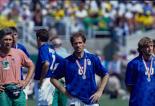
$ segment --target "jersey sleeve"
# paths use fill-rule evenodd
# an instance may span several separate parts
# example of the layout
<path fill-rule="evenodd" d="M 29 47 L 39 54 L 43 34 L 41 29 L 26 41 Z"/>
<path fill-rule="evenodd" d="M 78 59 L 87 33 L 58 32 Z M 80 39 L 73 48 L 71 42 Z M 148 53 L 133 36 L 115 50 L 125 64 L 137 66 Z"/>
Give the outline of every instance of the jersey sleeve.
<path fill-rule="evenodd" d="M 33 64 L 32 60 L 23 52 L 24 51 L 18 50 L 18 52 L 21 58 L 21 65 L 25 67 L 29 67 L 33 65 Z"/>
<path fill-rule="evenodd" d="M 65 76 L 65 64 L 66 64 L 64 59 L 58 64 L 57 68 L 53 71 L 51 78 L 61 79 L 61 78 Z"/>
<path fill-rule="evenodd" d="M 44 46 L 39 49 L 39 54 L 41 62 L 42 63 L 44 63 L 46 61 L 50 62 L 49 57 L 48 53 L 49 55 L 49 49 L 46 47 Z"/>
<path fill-rule="evenodd" d="M 136 82 L 136 71 L 134 67 L 134 64 L 131 62 L 129 62 L 127 66 L 125 78 L 125 82 L 126 86 L 134 85 Z"/>
<path fill-rule="evenodd" d="M 106 75 L 107 73 L 108 75 L 108 70 L 106 68 L 105 69 L 101 63 L 100 59 L 96 56 L 94 56 L 95 69 L 95 73 L 100 76 L 102 77 Z"/>

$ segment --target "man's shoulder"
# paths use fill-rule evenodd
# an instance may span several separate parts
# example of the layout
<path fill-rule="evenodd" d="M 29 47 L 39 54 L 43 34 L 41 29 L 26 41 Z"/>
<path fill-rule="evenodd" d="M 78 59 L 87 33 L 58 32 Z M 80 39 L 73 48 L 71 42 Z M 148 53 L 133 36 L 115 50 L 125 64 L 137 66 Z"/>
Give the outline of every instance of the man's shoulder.
<path fill-rule="evenodd" d="M 86 52 L 84 53 L 88 56 L 98 56 L 95 54 L 90 52 Z"/>
<path fill-rule="evenodd" d="M 95 60 L 99 57 L 97 55 L 89 52 L 90 53 L 86 52 L 85 55 L 86 53 L 86 58 L 88 59 Z"/>
<path fill-rule="evenodd" d="M 25 56 L 25 53 L 21 50 L 19 49 L 11 48 L 10 55 L 13 55 L 11 56 L 18 58 L 16 57 L 21 57 Z"/>
<path fill-rule="evenodd" d="M 73 54 L 70 55 L 65 58 L 67 60 L 73 59 Z"/>
<path fill-rule="evenodd" d="M 45 44 L 44 44 L 40 46 L 38 50 L 40 51 L 52 53 L 55 53 L 55 50 L 54 49 L 49 46 L 51 45 Z"/>
<path fill-rule="evenodd" d="M 14 48 L 11 48 L 11 52 L 21 52 L 22 50 Z"/>
<path fill-rule="evenodd" d="M 45 48 L 49 48 L 51 46 L 49 44 L 45 43 L 43 44 L 38 48 L 40 49 Z"/>
<path fill-rule="evenodd" d="M 11 53 L 19 55 L 17 54 L 19 53 L 25 53 L 20 49 L 11 48 Z"/>
<path fill-rule="evenodd" d="M 127 63 L 130 64 L 135 64 L 140 62 L 141 58 L 142 57 L 138 56 L 136 57 Z"/>

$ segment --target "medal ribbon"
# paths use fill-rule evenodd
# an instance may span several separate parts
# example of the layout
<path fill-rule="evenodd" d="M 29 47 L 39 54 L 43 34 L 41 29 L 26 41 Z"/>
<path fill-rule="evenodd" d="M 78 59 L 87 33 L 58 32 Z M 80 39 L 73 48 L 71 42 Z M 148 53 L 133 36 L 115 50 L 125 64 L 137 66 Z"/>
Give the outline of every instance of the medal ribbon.
<path fill-rule="evenodd" d="M 153 59 L 151 59 L 150 69 L 149 66 L 148 68 L 145 61 L 143 57 L 142 58 L 143 61 L 147 74 L 149 80 L 151 76 L 152 65 Z"/>
<path fill-rule="evenodd" d="M 86 71 L 87 64 L 86 63 L 86 59 L 84 59 L 84 69 L 82 69 L 82 67 L 79 62 L 80 61 L 76 60 L 76 63 L 78 67 L 82 73 L 82 75 L 85 75 Z"/>

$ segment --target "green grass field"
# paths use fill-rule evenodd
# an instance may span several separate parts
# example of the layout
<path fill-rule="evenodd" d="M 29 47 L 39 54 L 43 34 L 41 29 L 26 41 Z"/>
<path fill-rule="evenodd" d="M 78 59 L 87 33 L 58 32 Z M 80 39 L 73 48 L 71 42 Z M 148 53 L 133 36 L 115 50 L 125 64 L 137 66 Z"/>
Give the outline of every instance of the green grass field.
<path fill-rule="evenodd" d="M 128 100 L 122 100 L 121 98 L 113 99 L 109 99 L 109 96 L 107 95 L 103 95 L 100 101 L 100 106 L 128 106 Z"/>
<path fill-rule="evenodd" d="M 100 106 L 128 106 L 128 101 L 127 100 L 123 100 L 119 98 L 117 99 L 109 99 L 109 96 L 107 95 L 103 95 L 100 101 Z M 28 106 L 35 106 L 35 104 L 34 100 L 30 99 L 32 100 L 28 100 Z"/>

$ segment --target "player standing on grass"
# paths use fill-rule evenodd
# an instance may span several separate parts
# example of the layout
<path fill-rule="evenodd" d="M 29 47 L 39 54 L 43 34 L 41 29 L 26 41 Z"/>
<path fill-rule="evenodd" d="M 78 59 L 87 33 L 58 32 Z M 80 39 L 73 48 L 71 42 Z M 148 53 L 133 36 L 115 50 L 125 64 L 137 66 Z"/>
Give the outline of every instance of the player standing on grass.
<path fill-rule="evenodd" d="M 58 67 L 54 72 L 52 75 L 51 81 L 55 87 L 59 89 L 62 92 L 69 97 L 68 100 L 67 106 L 99 106 L 98 102 L 102 94 L 106 84 L 108 80 L 108 73 L 106 69 L 104 68 L 103 67 L 98 57 L 95 55 L 85 52 L 84 51 L 84 50 L 86 39 L 83 33 L 79 32 L 75 33 L 74 33 L 72 37 L 71 36 L 70 41 L 74 49 L 74 53 L 68 57 L 62 62 L 58 65 Z M 101 82 L 99 86 L 97 87 L 95 80 L 95 74 L 99 75 L 101 78 Z M 58 79 L 63 78 L 61 77 L 65 77 L 66 88 L 59 83 Z"/>
<path fill-rule="evenodd" d="M 45 29 L 39 29 L 36 33 L 37 42 L 38 48 L 38 57 L 36 65 L 34 80 L 35 80 L 35 85 L 34 87 L 36 103 L 37 106 L 48 106 L 52 104 L 53 97 L 53 93 L 55 88 L 54 87 L 50 82 L 50 78 L 56 65 L 56 57 L 54 49 L 52 49 L 48 43 L 49 35 L 48 31 Z M 58 57 L 57 59 L 59 60 Z"/>

